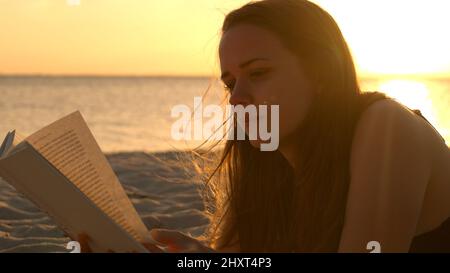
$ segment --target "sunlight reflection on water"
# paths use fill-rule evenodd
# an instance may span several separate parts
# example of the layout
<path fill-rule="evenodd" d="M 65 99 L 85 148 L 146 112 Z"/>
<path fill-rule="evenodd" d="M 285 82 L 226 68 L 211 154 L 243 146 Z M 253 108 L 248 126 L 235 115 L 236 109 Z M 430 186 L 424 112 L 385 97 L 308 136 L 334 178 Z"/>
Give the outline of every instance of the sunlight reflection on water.
<path fill-rule="evenodd" d="M 175 120 L 171 115 L 171 108 L 180 103 L 193 108 L 193 97 L 203 95 L 209 84 L 209 78 L 100 78 L 30 77 L 0 78 L 0 138 L 4 137 L 8 130 L 14 129 L 26 136 L 53 121 L 78 109 L 83 115 L 102 149 L 107 152 L 118 151 L 153 151 L 170 150 L 174 147 L 181 149 L 195 146 L 190 143 L 171 140 L 171 126 Z M 378 90 L 383 91 L 413 109 L 419 109 L 444 137 L 449 145 L 450 141 L 450 95 L 449 80 L 418 80 L 394 79 L 362 79 L 360 83 L 363 90 Z M 207 98 L 212 103 L 219 104 L 223 94 L 216 85 Z"/>
<path fill-rule="evenodd" d="M 375 90 L 384 92 L 389 96 L 394 98 L 401 103 L 412 109 L 419 109 L 422 113 L 439 132 L 443 136 L 448 146 L 450 143 L 450 89 L 448 80 L 422 80 L 400 79 L 380 79 L 378 80 L 366 80 L 361 82 L 362 89 L 371 91 Z"/>

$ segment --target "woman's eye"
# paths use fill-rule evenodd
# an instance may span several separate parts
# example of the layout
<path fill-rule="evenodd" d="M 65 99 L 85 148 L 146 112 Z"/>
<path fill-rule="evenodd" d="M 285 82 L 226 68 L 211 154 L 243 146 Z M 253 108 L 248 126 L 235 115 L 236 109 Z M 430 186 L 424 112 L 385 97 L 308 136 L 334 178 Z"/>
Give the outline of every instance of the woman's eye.
<path fill-rule="evenodd" d="M 253 71 L 249 73 L 249 77 L 252 79 L 255 79 L 263 76 L 269 72 L 270 70 L 269 68 L 265 68 L 263 69 L 258 69 Z M 225 90 L 230 92 L 233 90 L 234 86 L 234 82 L 230 82 L 232 83 L 224 83 L 224 88 Z"/>
<path fill-rule="evenodd" d="M 224 89 L 231 92 L 234 87 L 234 84 L 230 83 L 232 84 L 226 84 L 224 85 Z"/>
<path fill-rule="evenodd" d="M 259 70 L 252 71 L 250 74 L 251 77 L 254 78 L 262 76 L 268 72 L 270 70 L 268 69 L 257 69 Z"/>

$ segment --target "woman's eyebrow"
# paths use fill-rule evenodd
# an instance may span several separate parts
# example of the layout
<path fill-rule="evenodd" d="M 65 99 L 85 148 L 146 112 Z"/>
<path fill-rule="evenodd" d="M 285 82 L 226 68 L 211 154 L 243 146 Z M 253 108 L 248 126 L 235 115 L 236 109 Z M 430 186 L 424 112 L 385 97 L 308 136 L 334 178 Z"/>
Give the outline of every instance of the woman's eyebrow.
<path fill-rule="evenodd" d="M 241 69 L 247 66 L 256 61 L 262 60 L 266 61 L 270 60 L 266 58 L 252 58 L 240 64 L 239 66 Z M 221 78 L 222 82 L 228 75 L 229 77 L 229 72 L 227 71 L 226 71 L 222 73 Z"/>

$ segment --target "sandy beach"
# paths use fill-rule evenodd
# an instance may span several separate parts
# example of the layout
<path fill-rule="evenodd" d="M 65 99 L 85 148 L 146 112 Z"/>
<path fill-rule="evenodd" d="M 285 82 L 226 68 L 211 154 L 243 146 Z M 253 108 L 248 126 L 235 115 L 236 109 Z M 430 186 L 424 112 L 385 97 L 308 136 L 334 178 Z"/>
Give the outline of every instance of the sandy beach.
<path fill-rule="evenodd" d="M 209 222 L 204 213 L 204 205 L 201 199 L 201 184 L 194 171 L 193 165 L 186 154 L 182 152 L 161 152 L 155 153 L 133 152 L 122 152 L 120 153 L 106 154 L 106 156 L 139 214 L 149 229 L 158 227 L 178 230 L 196 236 L 203 233 Z M 68 252 L 65 247 L 70 238 L 66 237 L 49 216 L 39 210 L 36 206 L 7 183 L 0 179 L 0 253 L 9 252 Z"/>

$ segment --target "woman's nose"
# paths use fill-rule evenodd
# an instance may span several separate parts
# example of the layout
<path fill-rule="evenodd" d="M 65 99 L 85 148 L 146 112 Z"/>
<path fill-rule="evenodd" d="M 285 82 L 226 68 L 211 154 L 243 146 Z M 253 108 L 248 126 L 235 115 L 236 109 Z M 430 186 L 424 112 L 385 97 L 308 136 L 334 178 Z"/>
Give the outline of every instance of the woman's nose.
<path fill-rule="evenodd" d="M 236 83 L 233 89 L 230 97 L 229 102 L 232 105 L 243 105 L 244 107 L 250 104 L 251 102 L 251 98 L 249 94 L 246 90 L 245 86 L 239 85 L 241 84 Z"/>

